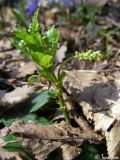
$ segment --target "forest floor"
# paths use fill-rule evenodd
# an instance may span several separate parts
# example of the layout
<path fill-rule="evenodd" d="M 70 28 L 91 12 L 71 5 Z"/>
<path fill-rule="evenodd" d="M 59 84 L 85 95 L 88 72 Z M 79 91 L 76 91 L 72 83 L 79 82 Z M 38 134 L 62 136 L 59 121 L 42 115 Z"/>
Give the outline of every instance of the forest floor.
<path fill-rule="evenodd" d="M 16 159 L 41 159 L 67 160 L 76 159 L 83 160 L 105 159 L 106 156 L 109 159 L 114 158 L 120 159 L 120 93 L 120 14 L 120 4 L 112 3 L 112 5 L 108 4 L 103 7 L 101 12 L 95 13 L 93 20 L 87 19 L 88 17 L 84 15 L 80 15 L 73 9 L 68 9 L 58 8 L 57 6 L 41 8 L 39 16 L 41 27 L 45 30 L 52 25 L 55 25 L 60 35 L 59 42 L 55 64 L 57 67 L 64 60 L 75 54 L 76 51 L 82 52 L 90 49 L 94 51 L 100 50 L 104 58 L 98 62 L 90 62 L 86 61 L 82 62 L 78 60 L 73 60 L 67 64 L 64 68 L 66 75 L 63 86 L 65 93 L 64 97 L 69 97 L 68 108 L 67 108 L 71 114 L 72 126 L 66 126 L 63 115 L 59 109 L 56 99 L 51 98 L 50 91 L 46 91 L 49 87 L 49 83 L 41 78 L 40 77 L 39 82 L 32 86 L 28 86 L 28 77 L 37 73 L 37 66 L 21 54 L 19 50 L 12 46 L 10 40 L 12 37 L 11 31 L 15 28 L 16 20 L 12 15 L 9 7 L 3 8 L 3 14 L 5 14 L 4 24 L 1 25 L 0 36 L 0 116 L 0 138 L 0 158 L 5 159 L 5 158 L 16 157 Z M 9 133 L 10 137 L 7 136 L 8 140 L 4 141 L 2 137 L 8 135 Z M 9 152 L 3 149 L 5 145 Z M 24 152 L 22 146 L 17 143 L 21 143 L 24 147 Z M 17 141 L 13 135 L 17 136 Z M 7 142 L 11 140 L 11 143 Z M 13 149 L 16 152 L 12 152 Z"/>

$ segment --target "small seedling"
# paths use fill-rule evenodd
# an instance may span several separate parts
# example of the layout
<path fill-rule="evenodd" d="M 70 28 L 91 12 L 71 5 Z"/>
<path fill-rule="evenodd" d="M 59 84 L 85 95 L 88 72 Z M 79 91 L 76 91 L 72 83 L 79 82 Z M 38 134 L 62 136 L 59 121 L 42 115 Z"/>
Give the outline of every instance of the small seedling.
<path fill-rule="evenodd" d="M 18 48 L 34 62 L 39 66 L 38 75 L 33 76 L 30 78 L 30 82 L 35 82 L 40 75 L 42 77 L 51 82 L 50 83 L 54 85 L 54 96 L 58 97 L 58 102 L 60 106 L 60 108 L 63 112 L 67 124 L 70 124 L 70 119 L 68 111 L 67 111 L 63 97 L 63 92 L 62 85 L 65 74 L 63 70 L 62 72 L 62 67 L 69 61 L 74 58 L 76 58 L 80 60 L 99 60 L 101 57 L 100 51 L 94 52 L 90 50 L 84 53 L 81 53 L 77 52 L 74 56 L 69 58 L 60 64 L 59 70 L 58 73 L 55 73 L 55 68 L 54 64 L 56 56 L 56 53 L 58 45 L 59 35 L 57 31 L 53 25 L 48 31 L 44 32 L 44 34 L 41 34 L 41 31 L 40 26 L 38 20 L 38 13 L 39 11 L 37 10 L 34 15 L 32 22 L 29 26 L 28 29 L 24 28 L 18 27 L 13 31 L 14 39 L 12 40 L 12 44 L 16 46 Z"/>

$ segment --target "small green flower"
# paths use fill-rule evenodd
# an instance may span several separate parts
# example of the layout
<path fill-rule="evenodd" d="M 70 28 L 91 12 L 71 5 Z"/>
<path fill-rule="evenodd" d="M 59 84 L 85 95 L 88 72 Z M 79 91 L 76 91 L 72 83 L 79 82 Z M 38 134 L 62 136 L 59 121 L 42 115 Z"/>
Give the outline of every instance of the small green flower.
<path fill-rule="evenodd" d="M 81 61 L 85 60 L 86 61 L 98 61 L 102 59 L 102 55 L 100 51 L 96 51 L 88 50 L 88 51 L 80 53 L 81 52 L 76 52 L 75 54 L 75 58 L 79 59 Z"/>

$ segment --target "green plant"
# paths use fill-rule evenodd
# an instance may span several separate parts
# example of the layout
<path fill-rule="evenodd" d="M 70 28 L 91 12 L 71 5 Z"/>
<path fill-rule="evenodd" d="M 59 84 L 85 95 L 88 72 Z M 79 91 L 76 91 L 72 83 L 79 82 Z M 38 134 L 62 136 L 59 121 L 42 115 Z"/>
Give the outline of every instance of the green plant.
<path fill-rule="evenodd" d="M 2 148 L 3 148 L 8 152 L 17 152 L 19 156 L 20 157 L 25 160 L 31 160 L 34 158 L 30 155 L 31 154 L 27 152 L 23 147 L 21 143 L 22 142 L 20 138 L 19 140 L 15 135 L 9 134 L 5 135 L 7 136 L 2 137 L 3 143 L 4 141 Z"/>
<path fill-rule="evenodd" d="M 12 9 L 12 12 L 16 18 L 19 24 L 23 26 L 28 27 L 29 23 L 29 20 L 26 14 L 27 7 L 24 0 L 21 0 L 19 1 L 20 5 L 20 10 L 15 8 Z"/>
<path fill-rule="evenodd" d="M 74 7 L 75 7 L 75 12 L 72 14 L 70 14 L 70 19 L 79 21 L 81 23 L 85 25 L 89 23 L 92 23 L 90 24 L 95 25 L 95 19 L 96 13 L 97 15 L 100 10 L 100 8 L 96 7 L 96 8 L 87 4 L 86 4 L 83 2 L 79 5 L 76 4 Z"/>
<path fill-rule="evenodd" d="M 65 74 L 63 70 L 62 72 L 62 67 L 69 61 L 74 58 L 76 58 L 80 60 L 96 60 L 101 58 L 101 55 L 99 51 L 95 52 L 94 52 L 90 50 L 84 53 L 80 53 L 76 52 L 75 56 L 69 58 L 62 63 L 61 64 L 58 73 L 55 73 L 55 68 L 54 63 L 56 55 L 58 44 L 59 35 L 54 25 L 47 31 L 43 34 L 40 33 L 40 26 L 38 22 L 38 10 L 37 10 L 34 15 L 32 22 L 29 26 L 28 30 L 20 27 L 16 28 L 13 32 L 14 38 L 11 43 L 16 46 L 18 48 L 24 53 L 34 62 L 39 66 L 38 75 L 35 75 L 30 78 L 29 81 L 34 83 L 37 81 L 37 77 L 41 76 L 42 77 L 46 79 L 52 83 L 54 87 L 54 96 L 58 97 L 58 102 L 60 106 L 60 108 L 63 112 L 67 124 L 70 124 L 70 119 L 68 111 L 67 111 L 63 97 L 63 92 L 62 85 Z"/>
<path fill-rule="evenodd" d="M 114 28 L 112 29 L 101 29 L 99 32 L 100 35 L 104 38 L 105 46 L 105 57 L 108 63 L 110 60 L 110 54 L 109 45 L 110 45 L 109 41 L 109 37 L 112 35 L 118 35 L 119 38 L 119 32 L 118 28 Z"/>

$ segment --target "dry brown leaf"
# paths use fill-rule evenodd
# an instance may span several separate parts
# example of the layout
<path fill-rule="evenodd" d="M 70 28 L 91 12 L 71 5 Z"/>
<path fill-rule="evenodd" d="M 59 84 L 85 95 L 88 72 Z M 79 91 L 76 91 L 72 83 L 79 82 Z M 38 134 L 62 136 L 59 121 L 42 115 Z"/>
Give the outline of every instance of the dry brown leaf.
<path fill-rule="evenodd" d="M 7 93 L 5 93 L 5 94 L 1 92 L 2 96 L 0 100 L 0 104 L 1 110 L 0 112 L 3 112 L 8 109 L 11 108 L 20 103 L 22 103 L 27 100 L 30 96 L 31 95 L 34 93 L 35 93 L 36 89 L 36 87 L 30 87 L 26 85 L 25 86 L 16 88 L 16 89 L 11 92 Z"/>
<path fill-rule="evenodd" d="M 120 159 L 120 122 L 117 122 L 110 132 L 109 131 L 105 133 L 106 138 L 107 142 L 107 148 L 108 152 L 111 157 L 119 157 Z"/>
<path fill-rule="evenodd" d="M 108 153 L 111 157 L 111 158 L 115 157 L 119 157 L 120 159 L 120 101 L 119 99 L 117 103 L 116 103 L 107 111 L 102 112 L 94 114 L 95 128 L 96 132 L 98 130 L 104 131 L 103 132 L 105 135 L 107 143 L 107 147 Z"/>
<path fill-rule="evenodd" d="M 30 62 L 26 62 L 25 64 L 24 62 L 24 65 L 18 69 L 18 74 L 15 76 L 18 78 L 27 77 L 25 76 L 30 75 L 34 74 L 34 73 L 37 69 L 36 65 L 34 63 Z"/>
<path fill-rule="evenodd" d="M 6 39 L 2 39 L 1 41 L 0 39 L 0 51 L 2 51 L 2 50 L 11 48 L 11 42 L 10 41 Z M 1 35 L 1 37 L 2 37 L 2 36 Z"/>
<path fill-rule="evenodd" d="M 0 160 L 23 160 L 19 157 L 18 153 L 14 152 L 8 152 L 3 149 L 0 148 Z"/>
<path fill-rule="evenodd" d="M 39 124 L 33 123 L 26 123 L 18 121 L 19 122 L 14 122 L 10 128 L 9 126 L 9 132 L 23 138 L 22 143 L 24 147 L 33 153 L 34 156 L 35 154 L 35 158 L 39 160 L 43 160 L 46 159 L 49 154 L 53 151 L 60 147 L 61 147 L 63 153 L 64 159 L 65 160 L 70 160 L 70 156 L 71 157 L 71 160 L 76 157 L 80 154 L 81 149 L 79 148 L 83 141 L 82 139 L 87 138 L 86 137 L 85 133 L 81 133 L 81 131 L 76 128 L 69 128 L 65 126 L 67 125 L 61 124 L 46 125 L 44 126 Z M 65 147 L 66 149 L 66 154 L 65 151 Z M 68 159 L 66 158 L 67 156 L 68 158 Z M 71 151 L 72 149 L 72 153 Z"/>
<path fill-rule="evenodd" d="M 109 0 L 100 0 L 102 1 L 98 0 L 87 0 L 87 3 L 95 7 L 98 6 L 96 7 L 101 7 L 106 4 Z"/>
<path fill-rule="evenodd" d="M 65 57 L 65 54 L 67 50 L 67 46 L 66 45 L 62 45 L 57 51 L 56 55 L 56 59 L 58 63 L 61 63 Z"/>
<path fill-rule="evenodd" d="M 59 27 L 58 30 L 60 34 L 60 37 L 67 40 L 71 40 L 75 41 L 75 39 L 78 39 L 79 35 L 80 34 L 73 31 L 71 31 L 65 28 L 61 27 Z"/>
<path fill-rule="evenodd" d="M 120 147 L 120 120 L 120 106 L 120 89 L 118 85 L 114 83 L 114 84 L 109 82 L 109 79 L 108 79 L 97 72 L 95 71 L 70 71 L 72 72 L 66 71 L 67 75 L 66 79 L 64 83 L 64 86 L 69 94 L 71 94 L 74 98 L 82 107 L 83 112 L 86 117 L 90 122 L 90 120 L 94 121 L 95 131 L 102 131 L 103 135 L 106 137 L 108 154 L 112 157 L 118 156 L 119 155 Z M 116 138 L 115 136 L 116 133 Z"/>
<path fill-rule="evenodd" d="M 23 139 L 23 142 L 22 143 L 25 149 L 26 149 L 34 155 L 37 160 L 45 160 L 48 156 L 48 155 L 59 147 L 61 146 L 61 142 L 57 142 L 48 140 L 39 140 L 33 139 L 35 140 L 31 139 L 33 140 L 29 139 Z"/>
<path fill-rule="evenodd" d="M 6 93 L 5 90 L 0 90 L 0 101 L 1 99 L 4 95 Z"/>
<path fill-rule="evenodd" d="M 77 144 L 76 146 L 74 145 L 73 147 L 71 144 L 71 146 L 67 144 L 61 146 L 62 152 L 62 154 L 63 160 L 73 160 L 73 159 L 77 157 L 75 156 L 78 156 L 81 152 L 81 148 L 78 148 Z"/>

